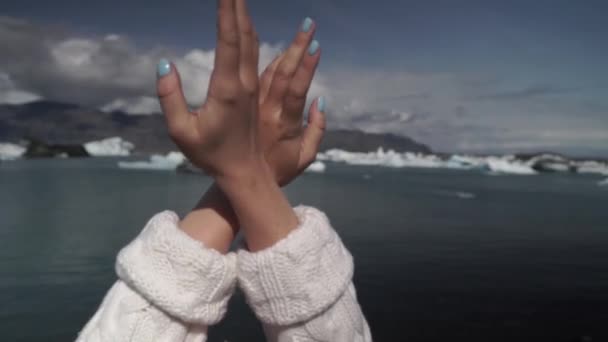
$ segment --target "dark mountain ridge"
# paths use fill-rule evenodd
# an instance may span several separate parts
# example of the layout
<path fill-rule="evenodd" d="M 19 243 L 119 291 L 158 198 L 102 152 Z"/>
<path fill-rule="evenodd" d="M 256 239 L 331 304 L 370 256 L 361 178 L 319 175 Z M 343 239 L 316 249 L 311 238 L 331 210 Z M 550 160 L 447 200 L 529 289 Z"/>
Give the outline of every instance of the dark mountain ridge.
<path fill-rule="evenodd" d="M 21 105 L 0 105 L 0 141 L 9 141 L 16 142 L 24 139 L 42 141 L 52 144 L 80 144 L 113 136 L 119 136 L 135 144 L 137 153 L 164 153 L 176 149 L 167 134 L 163 115 L 131 115 L 121 112 L 106 113 L 97 109 L 93 109 L 71 104 L 47 101 L 38 101 Z M 375 150 L 381 147 L 401 152 L 407 151 L 425 153 L 432 153 L 431 149 L 427 146 L 407 137 L 390 134 L 379 134 L 350 130 L 328 130 L 321 146 L 322 151 L 333 148 L 337 148 L 355 152 L 366 152 Z"/>

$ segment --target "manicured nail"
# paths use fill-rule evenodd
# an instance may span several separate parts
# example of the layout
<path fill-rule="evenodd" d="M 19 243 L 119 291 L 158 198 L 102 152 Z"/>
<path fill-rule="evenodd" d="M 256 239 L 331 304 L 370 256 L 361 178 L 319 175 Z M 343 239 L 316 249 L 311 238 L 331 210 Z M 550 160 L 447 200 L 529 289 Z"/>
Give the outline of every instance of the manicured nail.
<path fill-rule="evenodd" d="M 171 66 L 170 62 L 166 59 L 161 59 L 158 64 L 157 67 L 157 73 L 158 77 L 162 77 L 165 76 L 170 73 L 171 70 Z"/>
<path fill-rule="evenodd" d="M 317 107 L 318 111 L 323 112 L 325 111 L 325 98 L 322 96 L 318 98 L 317 103 Z"/>
<path fill-rule="evenodd" d="M 308 18 L 305 18 L 302 24 L 301 29 L 304 32 L 309 32 L 310 28 L 311 29 L 313 22 L 313 21 L 310 17 L 306 17 Z"/>
<path fill-rule="evenodd" d="M 308 51 L 309 55 L 314 55 L 318 50 L 320 46 L 320 44 L 317 40 L 313 40 L 310 45 Z"/>

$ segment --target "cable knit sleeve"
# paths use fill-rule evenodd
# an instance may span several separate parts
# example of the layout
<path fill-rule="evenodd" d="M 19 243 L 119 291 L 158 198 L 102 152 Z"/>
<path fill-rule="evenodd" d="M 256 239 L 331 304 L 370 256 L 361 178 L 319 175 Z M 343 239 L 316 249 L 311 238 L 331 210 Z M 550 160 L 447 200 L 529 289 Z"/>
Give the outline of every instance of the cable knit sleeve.
<path fill-rule="evenodd" d="M 243 249 L 238 252 L 238 273 L 239 283 L 249 303 L 256 315 L 263 323 L 268 340 L 272 342 L 302 341 L 353 342 L 371 342 L 370 330 L 358 303 L 352 280 L 354 266 L 353 259 L 323 213 L 313 208 L 301 206 L 294 208 L 301 224 L 285 238 L 266 250 L 252 253 Z"/>
<path fill-rule="evenodd" d="M 119 253 L 116 264 L 116 269 L 119 279 L 109 291 L 98 310 L 79 335 L 77 342 L 115 342 L 160 341 L 167 342 L 206 341 L 207 327 L 218 322 L 225 314 L 228 302 L 236 283 L 236 254 L 223 255 L 192 239 L 178 228 L 178 218 L 175 213 L 167 211 L 155 215 L 147 224 L 139 236 Z"/>

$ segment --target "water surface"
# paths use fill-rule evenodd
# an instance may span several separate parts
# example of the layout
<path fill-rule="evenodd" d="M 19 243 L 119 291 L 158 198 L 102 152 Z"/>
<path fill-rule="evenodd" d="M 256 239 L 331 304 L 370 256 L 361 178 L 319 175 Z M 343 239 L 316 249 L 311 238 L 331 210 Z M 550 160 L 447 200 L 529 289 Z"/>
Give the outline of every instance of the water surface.
<path fill-rule="evenodd" d="M 325 174 L 306 174 L 287 189 L 293 204 L 305 203 L 325 210 L 356 259 L 355 282 L 360 300 L 376 341 L 550 341 L 608 341 L 608 190 L 597 186 L 597 177 L 562 175 L 518 176 L 492 176 L 471 172 L 353 167 L 330 164 Z M 135 236 L 153 214 L 168 208 L 184 215 L 211 181 L 206 177 L 165 172 L 119 170 L 114 159 L 81 160 L 43 160 L 0 163 L 0 336 L 3 341 L 71 341 L 93 313 L 115 278 L 113 265 L 116 253 Z M 210 341 L 263 341 L 261 329 L 239 294 L 235 295 L 226 320 L 211 330 Z"/>

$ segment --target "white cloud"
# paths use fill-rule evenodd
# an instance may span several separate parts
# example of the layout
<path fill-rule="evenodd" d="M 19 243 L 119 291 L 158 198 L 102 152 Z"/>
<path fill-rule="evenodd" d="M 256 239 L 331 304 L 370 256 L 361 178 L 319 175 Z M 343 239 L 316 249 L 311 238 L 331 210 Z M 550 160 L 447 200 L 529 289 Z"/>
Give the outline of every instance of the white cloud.
<path fill-rule="evenodd" d="M 2 91 L 0 94 L 0 104 L 4 104 L 17 105 L 23 104 L 35 101 L 41 99 L 41 97 L 35 94 L 30 93 L 25 91 L 17 90 L 10 90 L 6 91 Z"/>
<path fill-rule="evenodd" d="M 309 92 L 309 101 L 321 95 L 327 97 L 329 128 L 356 128 L 368 131 L 407 134 L 440 150 L 468 149 L 483 150 L 485 145 L 512 149 L 525 145 L 566 143 L 581 146 L 607 146 L 601 131 L 608 131 L 608 122 L 604 117 L 608 104 L 600 101 L 599 105 L 587 110 L 578 102 L 565 96 L 548 100 L 540 96 L 520 98 L 515 102 L 476 101 L 480 94 L 495 94 L 502 86 L 495 75 L 439 72 L 415 73 L 397 66 L 359 66 L 323 61 Z M 42 98 L 59 101 L 77 103 L 112 111 L 119 110 L 136 115 L 158 113 L 160 109 L 155 96 L 156 64 L 160 58 L 169 58 L 176 64 L 182 77 L 186 98 L 191 105 L 203 103 L 213 65 L 214 51 L 197 49 L 179 52 L 167 47 L 152 47 L 143 49 L 123 35 L 113 33 L 97 37 L 78 36 L 20 20 L 0 16 L 0 46 L 9 46 L 0 55 L 0 75 L 6 75 L 0 81 L 0 103 L 22 103 Z M 260 67 L 266 66 L 285 44 L 262 43 L 260 53 Z M 538 89 L 526 84 L 521 89 Z M 516 134 L 525 129 L 529 134 Z M 599 130 L 590 138 L 589 132 Z M 516 88 L 520 83 L 508 84 Z"/>
<path fill-rule="evenodd" d="M 183 53 L 177 53 L 168 47 L 156 47 L 143 50 L 124 36 L 116 34 L 94 37 L 84 37 L 54 32 L 47 33 L 38 26 L 24 21 L 0 17 L 0 42 L 5 41 L 11 42 L 12 54 L 4 57 L 0 56 L 0 63 L 7 66 L 6 72 L 32 92 L 52 100 L 78 103 L 96 107 L 106 110 L 121 110 L 132 114 L 159 113 L 159 106 L 150 99 L 155 98 L 156 64 L 161 58 L 168 58 L 176 64 L 181 76 L 186 98 L 190 104 L 195 106 L 202 103 L 207 93 L 207 85 L 213 69 L 215 50 L 194 49 Z M 283 43 L 273 44 L 262 42 L 260 48 L 260 67 L 261 71 L 281 50 Z M 315 79 L 311 88 L 311 96 L 317 96 L 327 90 L 319 81 L 323 79 L 320 75 Z M 33 57 L 30 61 L 23 62 L 22 55 Z M 19 44 L 14 43 L 15 37 L 19 37 Z M 11 93 L 11 98 L 16 97 Z"/>
<path fill-rule="evenodd" d="M 105 105 L 100 108 L 102 111 L 109 112 L 118 111 L 122 111 L 128 114 L 135 115 L 144 115 L 157 114 L 161 112 L 161 109 L 157 98 L 150 97 L 146 96 L 141 97 L 125 99 L 116 99 Z"/>
<path fill-rule="evenodd" d="M 180 72 L 186 99 L 194 106 L 202 104 L 205 98 L 210 77 L 213 70 L 215 51 L 195 49 L 188 52 L 182 56 L 175 56 L 172 61 Z M 101 107 L 104 111 L 122 110 L 130 114 L 153 114 L 160 113 L 160 107 L 157 99 L 150 96 L 141 95 L 136 97 L 115 99 Z M 68 52 L 70 68 L 95 69 L 91 62 L 100 51 L 95 44 L 79 42 L 69 44 Z M 260 68 L 265 67 L 280 51 L 280 45 L 274 45 L 263 42 L 260 47 Z M 139 64 L 151 62 L 153 58 L 144 53 L 139 55 L 139 60 L 133 61 Z M 324 87 L 316 82 L 312 86 L 311 93 L 318 92 Z M 132 80 L 143 77 L 132 72 L 128 77 L 122 77 L 126 82 L 126 78 Z M 89 71 L 87 76 L 93 79 L 97 77 L 103 78 L 103 75 L 97 75 Z M 153 72 L 155 65 L 148 65 L 147 72 Z"/>
<path fill-rule="evenodd" d="M 39 95 L 26 91 L 18 89 L 7 73 L 0 72 L 0 104 L 18 105 L 34 101 L 41 99 Z"/>

